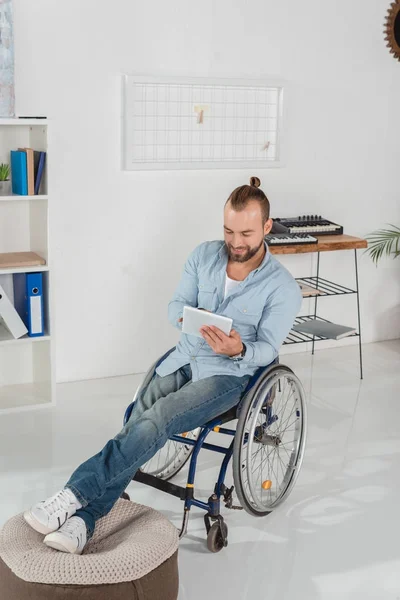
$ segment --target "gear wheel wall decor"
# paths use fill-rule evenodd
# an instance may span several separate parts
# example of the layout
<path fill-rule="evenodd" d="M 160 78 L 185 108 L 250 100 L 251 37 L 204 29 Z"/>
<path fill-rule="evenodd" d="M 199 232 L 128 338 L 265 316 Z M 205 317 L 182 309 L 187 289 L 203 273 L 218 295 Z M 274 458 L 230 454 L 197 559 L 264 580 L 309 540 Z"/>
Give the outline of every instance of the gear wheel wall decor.
<path fill-rule="evenodd" d="M 387 42 L 387 46 L 396 59 L 400 61 L 400 0 L 395 0 L 391 5 L 389 9 L 386 18 L 384 34 L 385 32 L 385 39 Z"/>

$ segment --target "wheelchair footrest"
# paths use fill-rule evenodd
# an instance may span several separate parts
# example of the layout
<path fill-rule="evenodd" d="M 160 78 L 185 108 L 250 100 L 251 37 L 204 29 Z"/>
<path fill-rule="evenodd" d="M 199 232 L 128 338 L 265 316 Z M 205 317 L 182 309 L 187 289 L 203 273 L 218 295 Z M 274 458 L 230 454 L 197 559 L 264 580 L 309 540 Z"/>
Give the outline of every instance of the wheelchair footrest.
<path fill-rule="evenodd" d="M 181 487 L 167 481 L 165 481 L 153 475 L 148 474 L 138 470 L 133 478 L 133 480 L 140 482 L 160 490 L 171 495 L 174 495 L 182 500 L 186 500 L 187 493 L 186 488 Z"/>

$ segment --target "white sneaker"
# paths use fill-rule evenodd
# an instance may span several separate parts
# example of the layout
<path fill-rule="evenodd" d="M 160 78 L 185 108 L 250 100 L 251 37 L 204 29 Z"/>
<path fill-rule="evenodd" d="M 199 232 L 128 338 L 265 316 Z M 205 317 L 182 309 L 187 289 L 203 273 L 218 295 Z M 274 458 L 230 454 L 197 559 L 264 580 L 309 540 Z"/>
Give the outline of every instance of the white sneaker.
<path fill-rule="evenodd" d="M 57 530 L 82 506 L 71 490 L 65 488 L 50 498 L 33 506 L 29 510 L 24 513 L 24 519 L 33 529 L 45 535 Z"/>
<path fill-rule="evenodd" d="M 86 544 L 87 538 L 87 534 L 86 525 L 83 519 L 79 517 L 72 517 L 66 521 L 58 531 L 51 533 L 44 538 L 44 544 L 62 552 L 68 552 L 74 554 L 81 554 Z"/>

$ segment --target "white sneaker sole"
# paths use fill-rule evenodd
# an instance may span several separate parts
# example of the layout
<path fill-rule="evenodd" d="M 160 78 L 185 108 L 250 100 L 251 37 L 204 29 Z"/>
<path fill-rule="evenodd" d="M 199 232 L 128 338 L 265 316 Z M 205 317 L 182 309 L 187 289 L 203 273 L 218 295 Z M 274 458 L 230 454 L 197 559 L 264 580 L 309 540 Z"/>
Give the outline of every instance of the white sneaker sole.
<path fill-rule="evenodd" d="M 32 513 L 28 510 L 23 515 L 26 522 L 36 531 L 44 535 L 47 535 L 54 532 L 56 530 L 48 528 L 34 517 Z"/>
<path fill-rule="evenodd" d="M 54 535 L 50 534 L 44 539 L 44 544 L 47 546 L 62 552 L 74 554 L 81 554 L 84 549 L 80 550 L 72 545 L 68 544 L 68 539 L 64 539 L 62 536 L 55 533 Z"/>

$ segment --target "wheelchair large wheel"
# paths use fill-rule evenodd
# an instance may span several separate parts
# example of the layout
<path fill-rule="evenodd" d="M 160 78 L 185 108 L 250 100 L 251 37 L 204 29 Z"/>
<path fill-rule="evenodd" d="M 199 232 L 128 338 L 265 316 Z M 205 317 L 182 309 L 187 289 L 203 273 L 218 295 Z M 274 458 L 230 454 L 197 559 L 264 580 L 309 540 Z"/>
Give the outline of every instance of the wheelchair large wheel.
<path fill-rule="evenodd" d="M 241 408 L 234 442 L 233 461 L 233 473 L 236 492 L 242 507 L 252 515 L 264 516 L 281 504 L 291 491 L 299 472 L 303 457 L 306 433 L 306 414 L 305 397 L 302 385 L 291 369 L 282 365 L 277 365 L 268 370 L 257 382 L 244 398 Z"/>
<path fill-rule="evenodd" d="M 142 466 L 140 470 L 145 473 L 158 477 L 166 481 L 175 476 L 183 467 L 189 459 L 192 453 L 193 449 L 192 445 L 180 443 L 172 440 L 167 440 L 166 444 L 146 463 Z M 133 399 L 134 404 L 139 394 L 150 382 L 153 376 L 156 367 L 159 361 L 156 361 L 148 370 L 141 385 L 137 389 Z M 197 439 L 201 428 L 196 429 L 181 435 L 190 439 Z"/>
<path fill-rule="evenodd" d="M 163 447 L 146 463 L 142 466 L 140 470 L 145 473 L 158 477 L 166 481 L 170 479 L 178 473 L 184 466 L 189 459 L 194 449 L 192 445 L 180 443 L 169 439 Z M 201 428 L 181 434 L 184 437 L 196 440 L 200 432 Z"/>
<path fill-rule="evenodd" d="M 141 467 L 141 471 L 167 481 L 177 474 L 183 467 L 189 459 L 193 450 L 193 446 L 188 444 L 187 445 L 171 440 L 167 440 L 166 444 L 146 463 Z M 161 358 L 154 362 L 148 370 L 141 384 L 136 390 L 132 403 L 133 404 L 142 390 L 149 385 L 157 365 L 171 353 L 174 349 L 174 347 Z M 197 439 L 201 428 L 182 434 L 182 436 L 191 439 Z M 130 413 L 125 413 L 124 425 L 129 417 Z"/>

